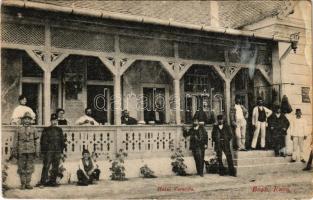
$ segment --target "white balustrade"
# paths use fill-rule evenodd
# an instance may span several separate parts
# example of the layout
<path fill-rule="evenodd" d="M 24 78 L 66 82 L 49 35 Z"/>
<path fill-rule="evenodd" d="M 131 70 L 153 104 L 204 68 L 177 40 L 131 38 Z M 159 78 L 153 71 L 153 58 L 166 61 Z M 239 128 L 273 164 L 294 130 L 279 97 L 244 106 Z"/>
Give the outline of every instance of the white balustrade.
<path fill-rule="evenodd" d="M 171 143 L 175 149 L 176 148 L 180 147 L 185 155 L 190 155 L 189 146 L 189 138 L 184 138 L 182 134 L 182 128 L 178 125 L 138 125 L 126 126 L 61 126 L 63 130 L 66 140 L 65 154 L 67 155 L 67 159 L 77 159 L 81 157 L 82 150 L 87 148 L 90 152 L 94 152 L 97 156 L 99 160 L 104 160 L 109 159 L 115 156 L 115 153 L 121 149 L 128 153 L 131 158 L 137 157 L 142 158 L 169 156 L 171 153 Z M 14 130 L 18 127 L 12 126 L 2 126 L 2 159 L 8 159 L 11 154 L 11 150 L 13 143 Z M 211 140 L 211 127 L 207 127 L 209 138 L 209 146 L 208 151 L 212 151 Z M 43 127 L 39 126 L 37 128 L 40 137 Z"/>

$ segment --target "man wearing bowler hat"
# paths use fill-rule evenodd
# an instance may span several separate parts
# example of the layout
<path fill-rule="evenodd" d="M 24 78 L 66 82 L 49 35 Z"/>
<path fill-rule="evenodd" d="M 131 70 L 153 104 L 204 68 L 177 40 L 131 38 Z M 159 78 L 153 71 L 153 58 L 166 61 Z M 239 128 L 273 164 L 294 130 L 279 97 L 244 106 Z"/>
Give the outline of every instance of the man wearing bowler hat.
<path fill-rule="evenodd" d="M 218 115 L 217 117 L 218 123 L 213 126 L 212 135 L 212 143 L 214 143 L 214 149 L 217 155 L 217 157 L 219 165 L 219 174 L 223 176 L 224 174 L 225 176 L 225 169 L 223 165 L 222 158 L 223 151 L 225 155 L 227 160 L 229 175 L 234 176 L 236 176 L 236 171 L 234 167 L 233 160 L 230 148 L 230 142 L 232 138 L 231 128 L 224 121 L 223 115 Z"/>
<path fill-rule="evenodd" d="M 41 178 L 39 185 L 46 186 L 56 186 L 56 180 L 59 168 L 60 160 L 62 156 L 64 148 L 65 148 L 65 141 L 62 129 L 61 128 L 57 126 L 58 120 L 58 118 L 56 114 L 52 114 L 51 117 L 51 125 L 48 127 L 44 128 L 42 134 L 40 143 L 41 147 L 41 152 L 43 160 L 43 167 L 42 171 Z M 50 178 L 48 174 L 51 164 L 52 166 Z"/>

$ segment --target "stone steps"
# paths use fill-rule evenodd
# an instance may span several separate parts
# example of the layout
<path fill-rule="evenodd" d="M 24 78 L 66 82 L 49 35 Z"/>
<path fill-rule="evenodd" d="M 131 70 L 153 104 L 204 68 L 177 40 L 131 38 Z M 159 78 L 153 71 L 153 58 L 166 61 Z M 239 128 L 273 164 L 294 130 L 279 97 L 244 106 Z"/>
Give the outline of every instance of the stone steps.
<path fill-rule="evenodd" d="M 234 159 L 234 164 L 238 166 L 249 165 L 266 164 L 283 163 L 289 162 L 292 159 L 289 157 L 277 157 L 274 156 L 270 157 L 266 157 L 252 158 L 248 158 Z"/>
<path fill-rule="evenodd" d="M 246 176 L 253 176 L 265 174 L 282 173 L 292 173 L 302 171 L 302 170 L 305 166 L 306 165 L 300 162 L 291 163 L 287 162 L 285 163 L 281 163 L 265 164 L 251 165 L 237 166 L 237 176 L 243 177 Z"/>
<path fill-rule="evenodd" d="M 267 157 L 271 157 L 275 156 L 274 151 L 270 150 L 262 151 L 254 150 L 256 151 L 238 151 L 234 152 L 234 159 L 249 158 L 254 158 Z"/>
<path fill-rule="evenodd" d="M 291 158 L 290 156 L 284 157 L 274 157 L 274 151 L 267 150 L 269 151 L 242 151 L 234 152 L 234 163 L 236 167 L 237 171 L 237 176 L 249 176 L 247 177 L 265 174 L 282 173 L 287 173 L 298 172 L 302 170 L 305 166 L 305 164 L 300 162 L 290 163 Z"/>

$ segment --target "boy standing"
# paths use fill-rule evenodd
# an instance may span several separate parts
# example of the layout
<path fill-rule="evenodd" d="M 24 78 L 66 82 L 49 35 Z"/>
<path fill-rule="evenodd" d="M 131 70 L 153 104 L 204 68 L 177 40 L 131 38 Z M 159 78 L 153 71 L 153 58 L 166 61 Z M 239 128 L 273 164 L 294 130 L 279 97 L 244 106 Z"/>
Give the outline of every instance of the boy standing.
<path fill-rule="evenodd" d="M 34 172 L 34 165 L 33 160 L 34 162 L 35 157 L 38 157 L 37 146 L 37 141 L 39 137 L 35 128 L 31 126 L 32 115 L 28 112 L 27 112 L 22 116 L 21 120 L 22 126 L 18 128 L 14 136 L 13 145 L 13 153 L 14 157 L 16 157 L 18 161 L 18 171 L 17 171 L 20 177 L 21 183 L 21 189 L 31 189 L 34 188 L 30 185 L 32 173 Z"/>

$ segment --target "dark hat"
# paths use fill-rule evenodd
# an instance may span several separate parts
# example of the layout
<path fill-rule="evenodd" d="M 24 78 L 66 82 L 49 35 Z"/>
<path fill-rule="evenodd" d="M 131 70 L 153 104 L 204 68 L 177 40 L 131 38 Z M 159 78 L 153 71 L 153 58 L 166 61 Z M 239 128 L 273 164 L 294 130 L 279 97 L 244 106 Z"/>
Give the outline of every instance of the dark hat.
<path fill-rule="evenodd" d="M 32 118 L 32 117 L 30 113 L 29 112 L 25 112 L 23 116 L 22 115 L 22 119 L 27 118 L 33 119 Z"/>
<path fill-rule="evenodd" d="M 297 108 L 295 112 L 298 113 L 302 113 L 301 110 L 302 109 Z"/>
<path fill-rule="evenodd" d="M 90 153 L 87 149 L 83 149 L 82 154 L 83 155 L 86 153 L 90 154 Z"/>
<path fill-rule="evenodd" d="M 64 112 L 66 111 L 62 108 L 58 108 L 56 111 L 57 114 L 62 111 Z"/>
<path fill-rule="evenodd" d="M 19 101 L 27 97 L 24 95 L 20 95 L 18 98 Z"/>
<path fill-rule="evenodd" d="M 217 116 L 217 120 L 222 120 L 223 118 L 223 114 L 222 116 L 221 114 Z"/>
<path fill-rule="evenodd" d="M 263 98 L 259 96 L 258 98 L 257 96 L 257 101 L 263 101 Z"/>
<path fill-rule="evenodd" d="M 273 111 L 275 112 L 279 110 L 280 108 L 281 107 L 277 104 L 274 104 L 273 107 Z"/>
<path fill-rule="evenodd" d="M 50 121 L 51 120 L 52 121 L 53 120 L 57 120 L 58 118 L 56 114 L 54 113 L 52 114 L 51 115 Z"/>

